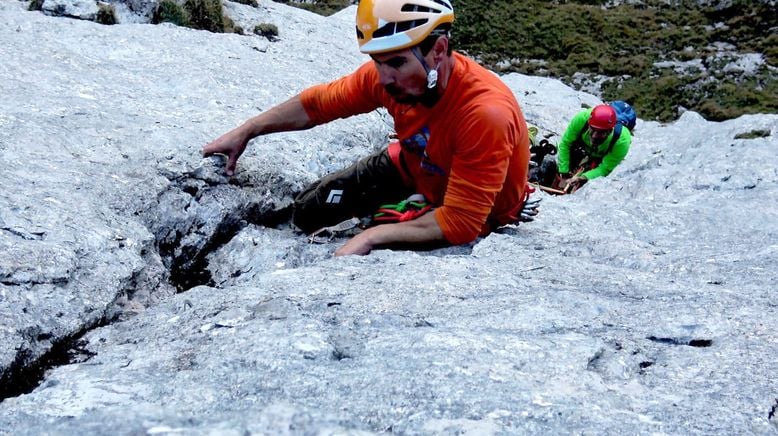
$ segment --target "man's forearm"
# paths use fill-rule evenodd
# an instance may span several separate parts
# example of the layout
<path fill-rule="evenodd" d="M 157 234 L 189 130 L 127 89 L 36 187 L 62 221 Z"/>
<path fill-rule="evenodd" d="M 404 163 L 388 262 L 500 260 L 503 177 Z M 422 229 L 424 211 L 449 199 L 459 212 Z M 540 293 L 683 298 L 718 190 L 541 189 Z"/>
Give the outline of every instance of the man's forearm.
<path fill-rule="evenodd" d="M 354 237 L 336 251 L 335 255 L 342 255 L 357 254 L 361 255 L 368 254 L 373 248 L 389 245 L 427 245 L 445 243 L 446 239 L 434 216 L 434 212 L 430 212 L 423 216 L 412 221 L 390 224 L 385 224 L 370 228 Z"/>
<path fill-rule="evenodd" d="M 245 150 L 249 141 L 260 135 L 277 132 L 300 130 L 314 126 L 303 106 L 299 96 L 295 96 L 283 103 L 268 110 L 250 119 L 237 128 L 233 129 L 203 147 L 203 156 L 222 155 L 228 157 L 225 167 L 226 176 L 233 176 L 239 158 Z"/>
<path fill-rule="evenodd" d="M 415 220 L 387 225 L 374 227 L 375 234 L 371 238 L 373 245 L 404 244 L 420 244 L 446 241 L 440 227 L 434 217 L 434 211 L 432 211 Z"/>
<path fill-rule="evenodd" d="M 303 106 L 299 94 L 282 103 L 246 121 L 241 128 L 245 130 L 246 134 L 251 138 L 261 135 L 272 133 L 307 129 L 314 126 Z"/>

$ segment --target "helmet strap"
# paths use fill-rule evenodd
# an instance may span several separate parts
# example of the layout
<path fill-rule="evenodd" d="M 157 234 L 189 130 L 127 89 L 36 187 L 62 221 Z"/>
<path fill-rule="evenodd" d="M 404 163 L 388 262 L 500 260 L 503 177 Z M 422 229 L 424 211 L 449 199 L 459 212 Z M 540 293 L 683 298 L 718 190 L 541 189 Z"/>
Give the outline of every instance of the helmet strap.
<path fill-rule="evenodd" d="M 427 89 L 433 89 L 437 86 L 438 78 L 438 71 L 439 63 L 431 70 L 428 65 L 424 59 L 418 46 L 411 48 L 412 52 L 420 62 L 425 70 L 427 77 Z"/>
<path fill-rule="evenodd" d="M 436 87 L 437 86 L 438 76 L 437 65 L 435 69 L 433 69 L 429 70 L 427 74 L 427 87 L 428 89 L 432 89 Z"/>

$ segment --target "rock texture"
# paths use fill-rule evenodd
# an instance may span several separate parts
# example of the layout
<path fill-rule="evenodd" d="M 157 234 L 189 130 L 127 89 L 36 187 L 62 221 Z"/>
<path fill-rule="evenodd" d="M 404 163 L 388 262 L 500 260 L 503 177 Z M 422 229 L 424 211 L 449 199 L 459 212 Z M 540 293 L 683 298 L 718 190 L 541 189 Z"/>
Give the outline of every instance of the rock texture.
<path fill-rule="evenodd" d="M 224 177 L 219 159 L 201 159 L 201 146 L 250 116 L 312 85 L 345 74 L 363 61 L 352 40 L 353 8 L 328 18 L 264 1 L 259 8 L 230 3 L 231 17 L 244 28 L 272 19 L 279 28 L 279 40 L 138 24 L 108 26 L 28 12 L 21 1 L 0 3 L 0 260 L 0 380 L 5 399 L 0 404 L 0 434 L 370 434 L 374 433 L 429 434 L 647 433 L 776 434 L 778 324 L 774 266 L 778 261 L 778 171 L 772 163 L 778 147 L 778 115 L 768 113 L 714 124 L 689 111 L 670 126 L 640 121 L 628 159 L 608 178 L 595 181 L 571 197 L 546 197 L 537 221 L 509 228 L 469 245 L 428 252 L 378 251 L 366 257 L 331 258 L 338 243 L 312 246 L 287 226 L 291 198 L 307 183 L 384 145 L 392 121 L 381 111 L 301 132 L 254 140 L 231 180 Z M 503 78 L 516 94 L 529 120 L 545 134 L 560 133 L 576 110 L 599 100 L 555 81 L 513 74 Z M 35 389 L 35 367 L 54 363 Z"/>

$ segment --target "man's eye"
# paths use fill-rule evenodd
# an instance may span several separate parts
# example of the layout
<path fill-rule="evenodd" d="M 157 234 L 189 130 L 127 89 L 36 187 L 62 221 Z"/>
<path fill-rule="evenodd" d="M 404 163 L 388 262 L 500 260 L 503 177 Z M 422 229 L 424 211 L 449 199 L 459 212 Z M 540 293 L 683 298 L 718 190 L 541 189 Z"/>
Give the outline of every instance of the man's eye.
<path fill-rule="evenodd" d="M 395 68 L 399 68 L 405 64 L 405 59 L 399 58 L 395 59 L 390 59 L 386 64 L 391 67 L 397 69 Z"/>

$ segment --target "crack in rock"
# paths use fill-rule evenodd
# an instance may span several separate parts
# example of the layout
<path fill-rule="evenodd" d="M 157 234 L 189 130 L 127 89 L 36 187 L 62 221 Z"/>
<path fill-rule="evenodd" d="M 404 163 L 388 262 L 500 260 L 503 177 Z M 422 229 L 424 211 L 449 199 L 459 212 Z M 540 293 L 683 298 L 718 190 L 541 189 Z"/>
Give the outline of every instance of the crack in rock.
<path fill-rule="evenodd" d="M 647 339 L 658 343 L 672 345 L 685 345 L 687 346 L 703 348 L 712 346 L 714 340 L 708 339 L 696 339 L 678 338 L 664 337 L 649 336 Z"/>

